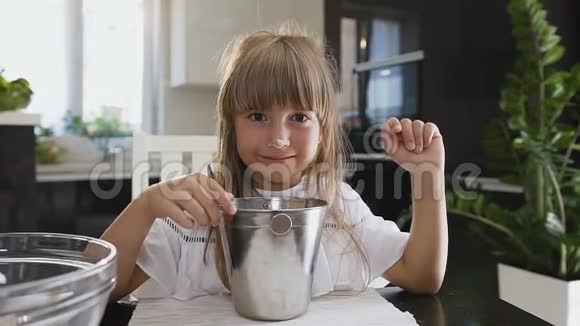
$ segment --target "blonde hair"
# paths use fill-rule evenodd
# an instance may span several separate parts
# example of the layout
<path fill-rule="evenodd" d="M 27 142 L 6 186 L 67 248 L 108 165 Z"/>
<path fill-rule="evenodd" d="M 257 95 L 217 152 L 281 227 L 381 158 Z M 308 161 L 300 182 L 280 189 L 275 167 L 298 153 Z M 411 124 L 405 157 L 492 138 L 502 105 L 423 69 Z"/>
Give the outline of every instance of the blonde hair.
<path fill-rule="evenodd" d="M 310 185 L 312 180 L 316 181 L 317 197 L 328 201 L 328 213 L 334 218 L 338 230 L 344 230 L 348 233 L 357 255 L 363 264 L 366 272 L 365 289 L 370 281 L 370 268 L 365 250 L 349 222 L 345 220 L 344 211 L 341 207 L 341 184 L 344 180 L 345 158 L 350 149 L 349 144 L 342 129 L 334 103 L 336 90 L 335 67 L 333 58 L 325 54 L 324 46 L 318 41 L 308 36 L 306 32 L 295 24 L 286 24 L 273 30 L 256 32 L 236 38 L 229 44 L 222 58 L 221 67 L 221 76 L 217 107 L 218 113 L 217 120 L 219 147 L 215 158 L 217 169 L 213 175 L 220 185 L 237 197 L 242 197 L 244 172 L 247 168 L 237 152 L 234 125 L 234 113 L 255 110 L 265 110 L 274 105 L 282 105 L 291 104 L 316 113 L 320 123 L 321 142 L 314 160 L 302 173 L 306 178 L 305 185 Z M 210 227 L 208 239 L 215 235 L 216 240 L 215 261 L 219 276 L 226 287 L 230 289 L 224 258 L 220 235 L 216 227 Z M 204 250 L 204 264 L 206 262 L 208 241 Z M 323 162 L 328 169 L 317 169 Z"/>

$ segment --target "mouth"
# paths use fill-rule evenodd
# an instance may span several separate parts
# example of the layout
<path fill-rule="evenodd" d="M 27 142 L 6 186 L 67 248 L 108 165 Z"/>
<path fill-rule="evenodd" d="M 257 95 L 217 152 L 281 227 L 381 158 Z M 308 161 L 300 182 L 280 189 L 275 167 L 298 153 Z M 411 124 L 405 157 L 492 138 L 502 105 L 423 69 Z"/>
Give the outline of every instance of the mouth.
<path fill-rule="evenodd" d="M 261 158 L 269 161 L 276 162 L 282 162 L 290 159 L 295 157 L 295 155 L 283 156 L 266 156 L 260 155 Z"/>

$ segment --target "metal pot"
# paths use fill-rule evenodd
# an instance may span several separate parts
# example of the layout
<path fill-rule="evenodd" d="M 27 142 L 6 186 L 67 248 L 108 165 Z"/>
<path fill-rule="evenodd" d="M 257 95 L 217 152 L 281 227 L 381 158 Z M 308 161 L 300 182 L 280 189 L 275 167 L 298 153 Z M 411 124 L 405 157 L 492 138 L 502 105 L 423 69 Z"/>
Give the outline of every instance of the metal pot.
<path fill-rule="evenodd" d="M 305 313 L 310 302 L 313 272 L 320 243 L 322 227 L 328 204 L 323 200 L 311 198 L 277 198 L 247 197 L 235 199 L 236 213 L 231 221 L 221 225 L 222 237 L 234 305 L 239 314 L 248 318 L 262 320 L 285 320 L 297 317 Z"/>

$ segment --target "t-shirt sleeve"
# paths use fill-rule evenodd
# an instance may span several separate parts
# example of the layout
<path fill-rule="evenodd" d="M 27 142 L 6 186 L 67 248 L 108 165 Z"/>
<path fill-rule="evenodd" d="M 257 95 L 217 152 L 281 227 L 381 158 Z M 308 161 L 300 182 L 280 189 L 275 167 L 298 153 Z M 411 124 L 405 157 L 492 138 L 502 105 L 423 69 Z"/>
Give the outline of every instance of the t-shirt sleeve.
<path fill-rule="evenodd" d="M 172 230 L 170 224 L 158 217 L 153 224 L 141 247 L 136 264 L 151 278 L 136 290 L 135 293 L 138 297 L 166 297 L 170 296 L 174 293 L 177 282 L 178 274 L 178 267 L 181 251 L 181 245 L 177 233 Z"/>
<path fill-rule="evenodd" d="M 385 220 L 382 217 L 374 215 L 368 206 L 354 189 L 350 185 L 343 183 L 342 191 L 344 207 L 346 216 L 355 227 L 368 257 L 371 276 L 371 280 L 379 277 L 389 268 L 401 258 L 406 247 L 409 235 L 407 232 L 400 231 L 398 227 L 393 221 Z"/>

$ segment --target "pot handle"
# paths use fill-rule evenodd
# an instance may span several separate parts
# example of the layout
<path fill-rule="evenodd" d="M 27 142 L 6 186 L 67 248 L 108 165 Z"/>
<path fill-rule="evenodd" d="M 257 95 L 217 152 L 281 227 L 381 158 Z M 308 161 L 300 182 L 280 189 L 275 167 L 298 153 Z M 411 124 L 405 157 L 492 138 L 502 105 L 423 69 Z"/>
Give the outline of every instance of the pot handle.
<path fill-rule="evenodd" d="M 270 225 L 272 233 L 276 235 L 281 236 L 285 235 L 290 232 L 291 229 L 293 224 L 292 220 L 288 215 L 283 213 L 280 213 L 272 217 L 271 221 L 271 225 Z"/>

